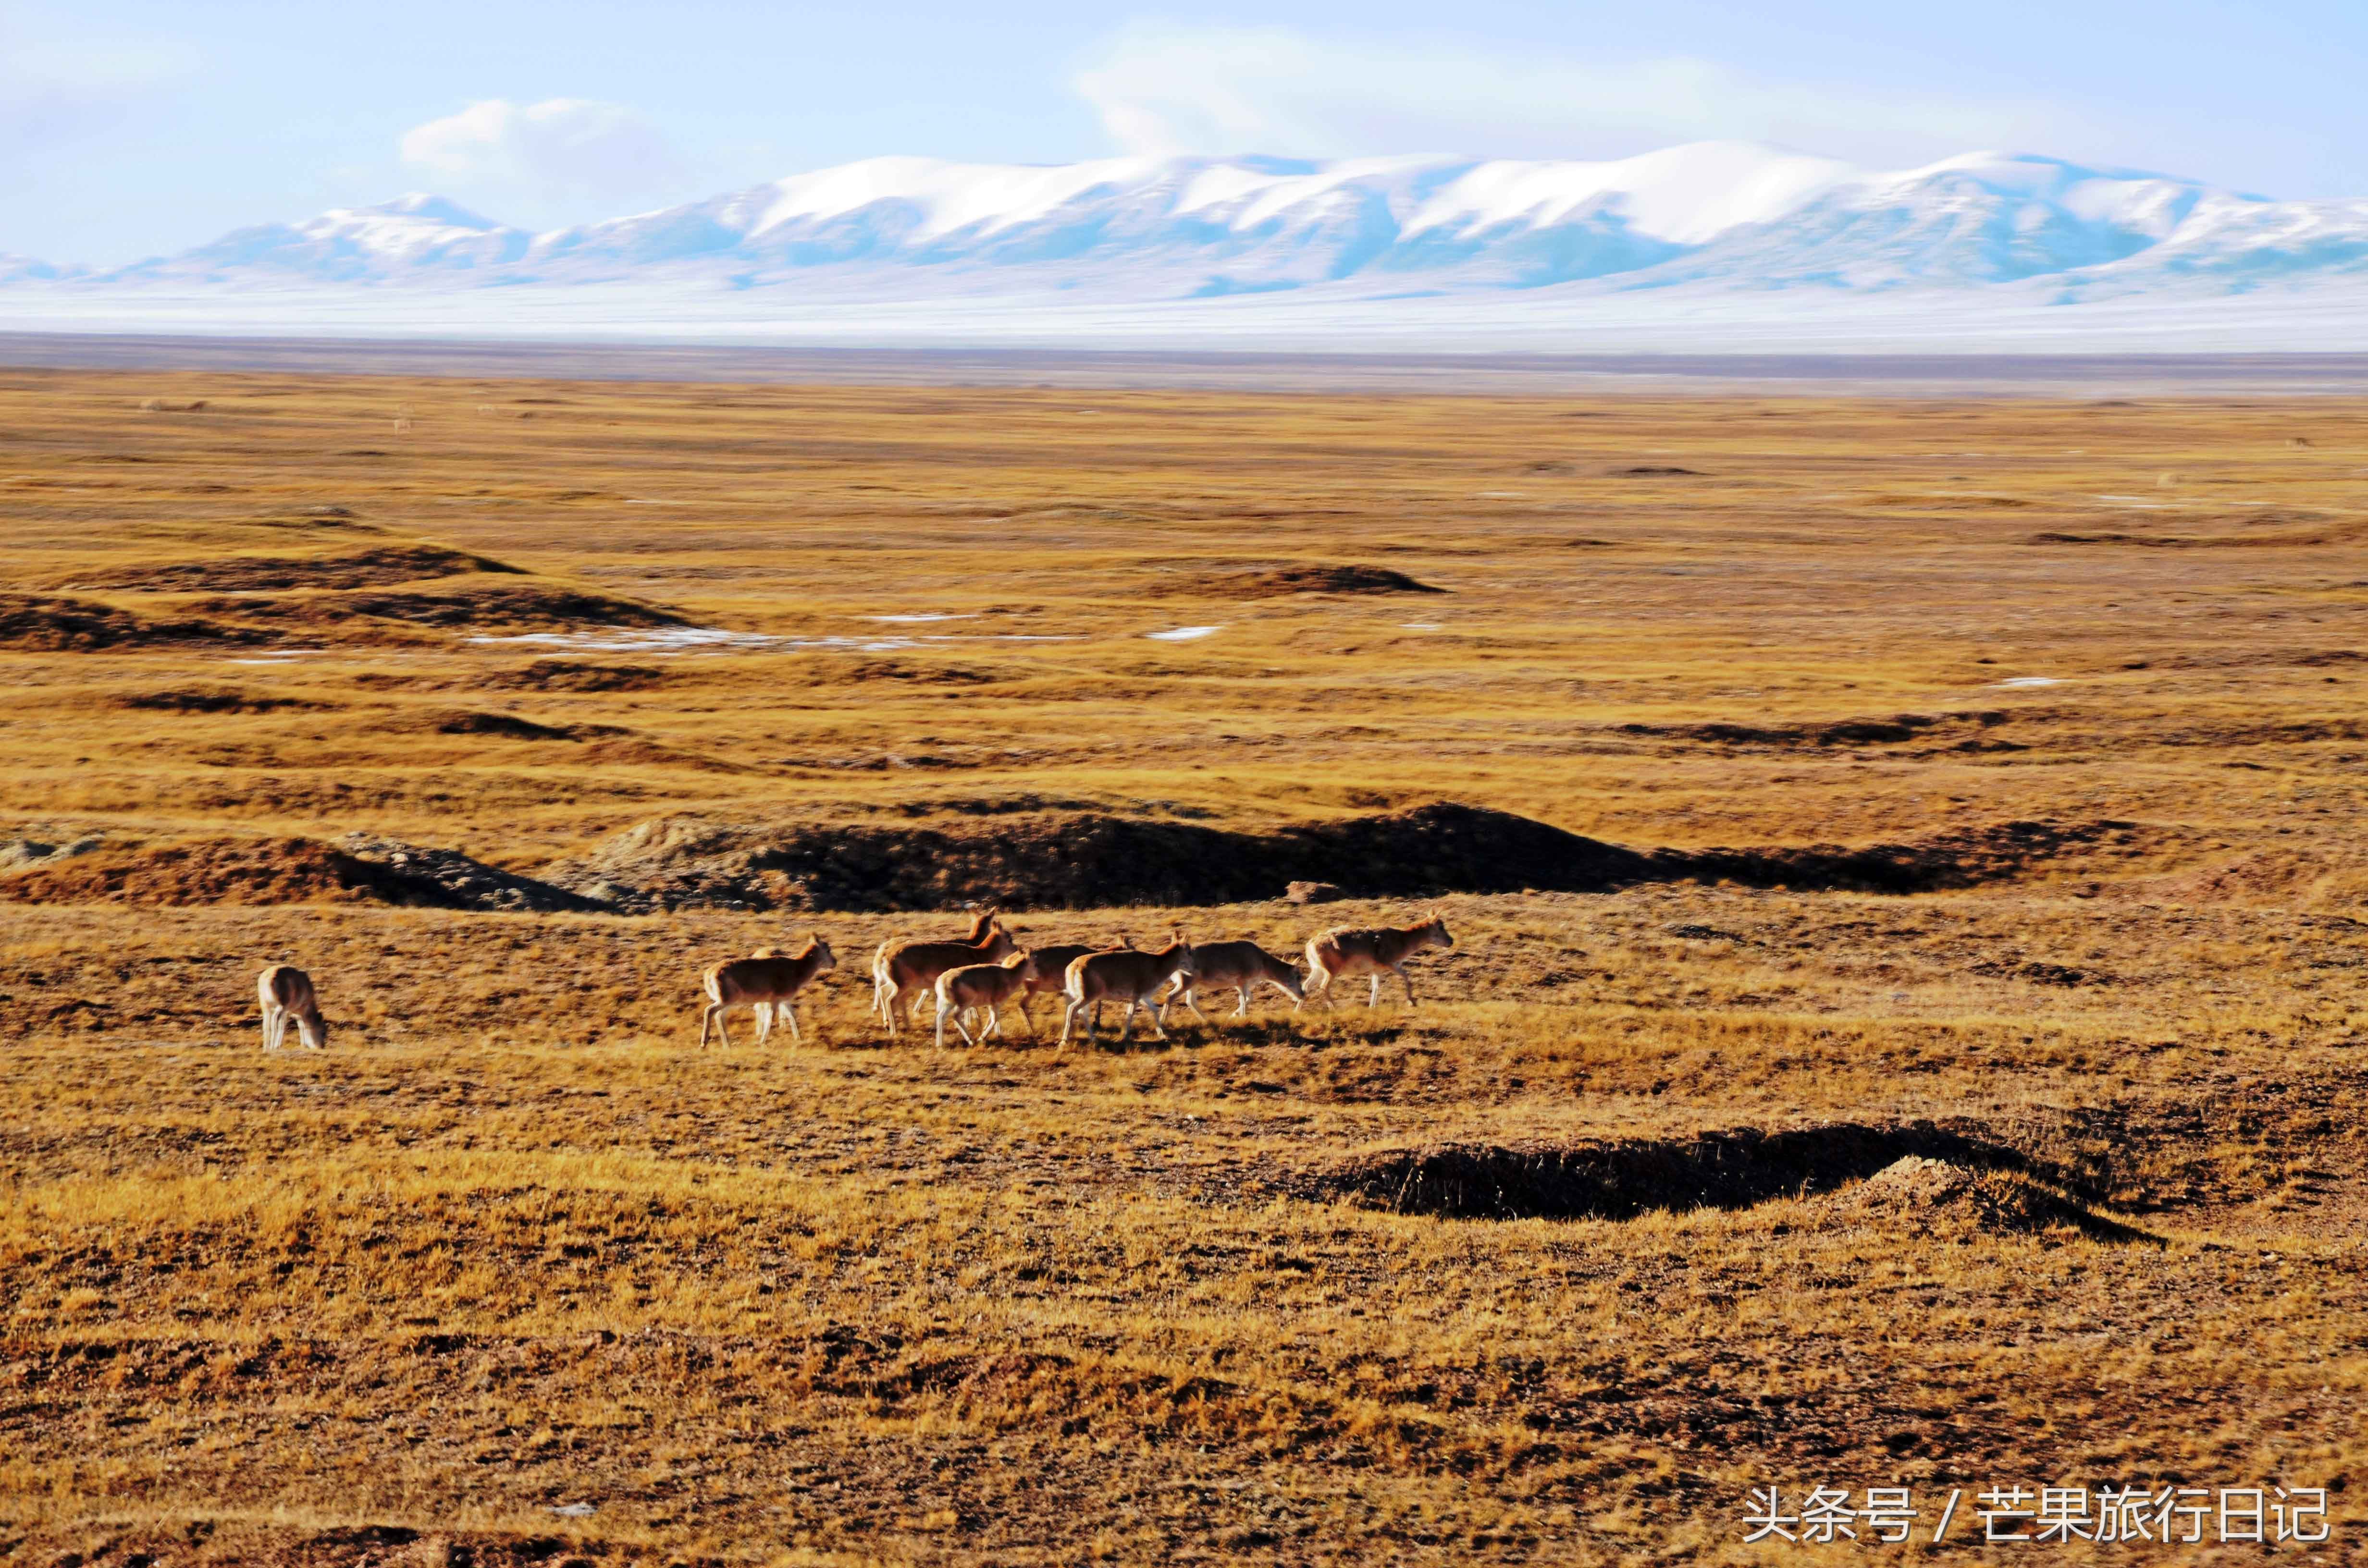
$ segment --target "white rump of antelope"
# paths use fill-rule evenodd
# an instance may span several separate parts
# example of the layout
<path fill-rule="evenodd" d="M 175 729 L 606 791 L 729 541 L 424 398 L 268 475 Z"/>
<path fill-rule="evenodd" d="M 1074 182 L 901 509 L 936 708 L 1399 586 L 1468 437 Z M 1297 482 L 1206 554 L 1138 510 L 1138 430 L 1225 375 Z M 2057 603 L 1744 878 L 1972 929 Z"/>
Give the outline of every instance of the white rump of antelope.
<path fill-rule="evenodd" d="M 793 1041 L 803 1044 L 792 1000 L 816 975 L 836 968 L 835 954 L 819 937 L 810 936 L 803 950 L 789 956 L 768 948 L 748 957 L 723 961 L 706 971 L 700 982 L 708 1001 L 701 1016 L 700 1046 L 706 1046 L 711 1025 L 724 1045 L 730 1046 L 726 1012 L 735 1006 L 752 1006 L 757 1014 L 758 1045 L 768 1039 L 777 1017 L 786 1017 Z"/>
<path fill-rule="evenodd" d="M 1383 973 L 1395 973 L 1405 986 L 1409 1006 L 1416 1002 L 1414 991 L 1404 964 L 1425 948 L 1451 949 L 1454 944 L 1442 917 L 1435 915 L 1426 922 L 1405 927 L 1354 928 L 1344 926 L 1330 928 L 1311 938 L 1306 949 L 1310 970 L 1306 989 L 1331 1006 L 1330 989 L 1336 981 L 1365 974 L 1372 978 L 1368 1006 L 1377 1006 Z"/>
<path fill-rule="evenodd" d="M 1166 1003 L 1156 997 L 1161 988 L 1193 975 L 1195 967 L 1194 949 L 1179 929 L 1166 949 L 1152 953 L 1129 948 L 1087 954 L 1072 960 L 1066 971 L 1064 989 L 1068 1000 L 1060 1043 L 1065 1046 L 1080 1016 L 1094 1006 L 1096 1021 L 1088 1024 L 1087 1033 L 1090 1040 L 1098 1028 L 1099 1007 L 1104 1001 L 1127 1005 L 1119 1040 L 1129 1038 L 1137 1008 L 1149 1011 L 1156 1037 L 1166 1040 L 1163 1020 Z"/>
<path fill-rule="evenodd" d="M 874 1007 L 894 1039 L 897 1033 L 900 1009 L 907 1014 L 905 1021 L 918 1023 L 910 1014 L 919 996 L 931 993 L 939 976 L 949 970 L 999 961 L 1019 951 L 1017 942 L 1000 926 L 996 913 L 989 909 L 975 915 L 969 937 L 962 940 L 920 941 L 892 938 L 881 945 L 873 960 Z"/>
<path fill-rule="evenodd" d="M 262 1016 L 263 1049 L 275 1051 L 282 1047 L 290 1022 L 295 1022 L 302 1046 L 318 1051 L 325 1046 L 328 1032 L 311 978 L 305 971 L 288 965 L 275 965 L 264 970 L 257 980 Z"/>

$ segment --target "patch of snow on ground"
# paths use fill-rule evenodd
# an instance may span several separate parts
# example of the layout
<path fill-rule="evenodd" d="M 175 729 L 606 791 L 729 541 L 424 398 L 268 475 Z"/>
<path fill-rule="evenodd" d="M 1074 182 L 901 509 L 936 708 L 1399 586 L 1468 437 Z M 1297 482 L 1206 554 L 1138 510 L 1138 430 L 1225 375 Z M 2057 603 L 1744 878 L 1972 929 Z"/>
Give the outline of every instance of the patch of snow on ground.
<path fill-rule="evenodd" d="M 467 639 L 471 643 L 495 645 L 535 645 L 580 651 L 673 653 L 698 650 L 752 649 L 778 645 L 787 640 L 764 634 L 729 631 L 725 630 L 690 627 L 597 633 L 543 632 L 500 636 L 478 635 Z"/>

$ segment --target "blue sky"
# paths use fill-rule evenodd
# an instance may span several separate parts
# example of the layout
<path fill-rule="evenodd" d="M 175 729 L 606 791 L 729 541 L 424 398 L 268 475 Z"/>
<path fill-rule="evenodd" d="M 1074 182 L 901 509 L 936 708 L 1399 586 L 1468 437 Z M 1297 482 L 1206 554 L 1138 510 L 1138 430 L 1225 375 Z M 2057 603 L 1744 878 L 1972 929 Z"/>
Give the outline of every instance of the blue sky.
<path fill-rule="evenodd" d="M 1260 152 L 1315 156 L 1416 152 L 1608 158 L 1709 136 L 1763 140 L 1887 167 L 1987 146 L 2163 170 L 2280 197 L 2368 195 L 2368 0 L 1998 0 L 1977 6 L 1852 0 L 1403 4 L 1383 0 L 1127 11 L 1099 3 L 758 5 L 748 0 L 409 0 L 374 6 L 300 0 L 0 0 L 0 251 L 106 266 L 184 247 L 233 227 L 433 188 L 509 222 L 543 226 L 665 205 L 801 170 L 892 152 L 992 161 L 1063 162 L 1124 152 Z"/>

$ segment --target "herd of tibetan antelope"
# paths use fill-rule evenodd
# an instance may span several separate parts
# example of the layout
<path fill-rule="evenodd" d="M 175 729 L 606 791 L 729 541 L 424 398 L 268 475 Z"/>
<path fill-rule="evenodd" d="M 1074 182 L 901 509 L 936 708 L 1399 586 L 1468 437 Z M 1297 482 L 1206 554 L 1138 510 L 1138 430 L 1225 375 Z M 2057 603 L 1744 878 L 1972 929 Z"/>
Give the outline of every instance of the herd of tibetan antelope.
<path fill-rule="evenodd" d="M 1330 988 L 1341 979 L 1370 976 L 1369 1006 L 1378 1006 L 1383 974 L 1398 976 L 1411 1006 L 1416 996 L 1405 963 L 1425 949 L 1454 946 L 1442 916 L 1401 927 L 1330 927 L 1307 940 L 1308 972 L 1248 939 L 1192 945 L 1178 929 L 1165 948 L 1144 951 L 1122 937 L 1121 946 L 1060 945 L 1024 949 L 992 909 L 976 915 L 966 937 L 942 940 L 888 939 L 877 949 L 872 961 L 873 1012 L 895 1039 L 901 1021 L 916 1026 L 918 999 L 934 994 L 936 1044 L 944 1047 L 949 1024 L 972 1046 L 1002 1034 L 1002 1007 L 1016 1003 L 1034 1034 L 1033 997 L 1057 994 L 1066 1002 L 1059 1043 L 1065 1046 L 1084 1017 L 1087 1040 L 1096 1038 L 1104 1005 L 1125 1005 L 1118 1040 L 1130 1039 L 1138 1010 L 1147 1013 L 1156 1038 L 1166 1040 L 1165 1011 L 1177 999 L 1205 1023 L 1194 994 L 1201 988 L 1236 991 L 1235 1017 L 1246 1016 L 1253 993 L 1269 984 L 1290 997 L 1295 1013 L 1311 994 L 1330 1004 Z M 712 1029 L 728 1046 L 727 1013 L 736 1006 L 755 1009 L 759 1044 L 784 1017 L 793 1040 L 803 1044 L 793 1002 L 805 988 L 837 964 L 828 943 L 811 934 L 802 950 L 786 954 L 771 948 L 717 963 L 703 972 L 700 1045 L 704 1048 Z M 329 1033 L 313 983 L 305 971 L 275 964 L 258 981 L 265 1050 L 279 1050 L 292 1022 L 304 1047 L 323 1049 Z M 985 1015 L 977 1035 L 969 1026 Z"/>

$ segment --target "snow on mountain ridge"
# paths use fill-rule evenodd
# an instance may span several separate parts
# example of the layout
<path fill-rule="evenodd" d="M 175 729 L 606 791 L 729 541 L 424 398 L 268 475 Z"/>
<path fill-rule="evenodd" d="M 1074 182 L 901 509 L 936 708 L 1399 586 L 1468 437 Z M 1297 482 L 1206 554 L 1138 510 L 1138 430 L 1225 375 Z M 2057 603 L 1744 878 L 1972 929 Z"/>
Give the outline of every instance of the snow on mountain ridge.
<path fill-rule="evenodd" d="M 1702 142 L 1619 160 L 1587 162 L 1406 156 L 1317 162 L 1264 158 L 1114 158 L 1067 165 L 971 165 L 922 157 L 883 157 L 786 177 L 698 202 L 534 234 L 427 194 L 237 231 L 197 249 L 77 281 L 14 258 L 0 281 L 91 289 L 115 284 L 559 285 L 632 282 L 737 290 L 828 276 L 834 288 L 882 299 L 1077 290 L 1099 300 L 1151 300 L 1333 285 L 1355 278 L 1397 293 L 1552 287 L 1877 290 L 2060 278 L 2067 290 L 2131 290 L 2171 281 L 2238 289 L 2258 279 L 2368 269 L 2368 201 L 2279 202 L 2144 171 L 2095 169 L 2032 154 L 1971 153 L 1908 170 L 1878 171 L 1746 143 Z"/>
<path fill-rule="evenodd" d="M 911 202 L 925 214 L 914 233 L 919 238 L 933 238 L 973 228 L 989 233 L 1042 218 L 1096 187 L 1142 181 L 1159 168 L 1156 160 L 1121 158 L 1064 165 L 973 165 L 917 157 L 882 157 L 777 181 L 778 198 L 748 232 L 753 238 L 798 220 L 837 216 L 882 201 Z"/>
<path fill-rule="evenodd" d="M 1466 234 L 1516 222 L 1542 228 L 1564 220 L 1592 200 L 1616 199 L 1630 227 L 1646 236 L 1680 244 L 1699 244 L 1731 228 L 1779 220 L 1818 192 L 1865 176 L 1851 166 L 1833 160 L 1777 153 L 1744 143 L 1701 142 L 1611 163 L 1494 161 L 1478 165 L 1445 187 L 1406 224 L 1407 232 L 1451 228 Z"/>

